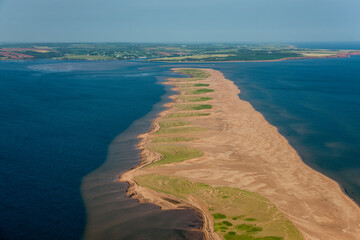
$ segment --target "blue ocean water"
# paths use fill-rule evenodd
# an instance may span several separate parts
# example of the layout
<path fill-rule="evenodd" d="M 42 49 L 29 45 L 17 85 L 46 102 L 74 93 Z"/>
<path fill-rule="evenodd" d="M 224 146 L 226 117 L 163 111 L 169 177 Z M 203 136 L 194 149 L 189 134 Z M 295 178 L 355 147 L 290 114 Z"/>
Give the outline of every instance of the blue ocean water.
<path fill-rule="evenodd" d="M 0 176 L 0 239 L 80 239 L 83 233 L 86 221 L 86 215 L 80 189 L 82 178 L 102 164 L 106 159 L 108 147 L 112 140 L 135 120 L 150 112 L 154 104 L 160 101 L 165 91 L 164 87 L 156 83 L 157 70 L 139 70 L 143 65 L 132 62 L 86 62 L 27 61 L 23 62 L 0 62 L 0 157 L 1 161 Z"/>
<path fill-rule="evenodd" d="M 163 212 L 154 206 L 140 205 L 125 197 L 126 184 L 114 183 L 120 172 L 136 164 L 138 160 L 138 152 L 135 148 L 137 134 L 145 131 L 150 125 L 150 120 L 161 110 L 161 106 L 170 90 L 156 83 L 173 74 L 168 70 L 175 66 L 210 67 L 221 71 L 241 89 L 240 97 L 250 102 L 272 124 L 284 135 L 299 153 L 307 164 L 331 177 L 340 183 L 351 197 L 360 203 L 360 123 L 360 56 L 342 59 L 315 59 L 278 62 L 196 64 L 165 64 L 135 62 L 86 62 L 50 61 L 0 62 L 0 157 L 2 165 L 0 169 L 0 239 L 80 239 L 83 235 L 86 223 L 92 227 L 86 231 L 101 236 L 122 236 L 127 239 L 157 238 L 176 235 L 175 240 L 186 235 L 178 229 L 184 229 L 184 223 L 192 226 L 191 220 L 197 217 L 191 212 Z M 89 214 L 87 219 L 82 194 Z M 133 121 L 141 118 L 149 114 L 137 123 Z M 107 164 L 101 166 L 107 160 Z"/>

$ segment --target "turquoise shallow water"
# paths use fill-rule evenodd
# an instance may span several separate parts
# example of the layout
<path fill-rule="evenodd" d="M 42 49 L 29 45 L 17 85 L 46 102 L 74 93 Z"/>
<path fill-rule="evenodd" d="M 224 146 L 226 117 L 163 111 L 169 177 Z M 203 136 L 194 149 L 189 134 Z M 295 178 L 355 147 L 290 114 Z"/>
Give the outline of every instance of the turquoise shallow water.
<path fill-rule="evenodd" d="M 0 171 L 0 211 L 0 238 L 5 239 L 80 239 L 85 232 L 99 239 L 114 237 L 120 239 L 200 238 L 200 234 L 190 235 L 188 229 L 197 229 L 201 225 L 199 217 L 192 210 L 172 211 L 161 211 L 158 207 L 148 204 L 140 205 L 124 196 L 127 185 L 115 182 L 121 172 L 135 165 L 139 161 L 136 136 L 150 127 L 150 122 L 163 107 L 170 90 L 157 82 L 174 75 L 169 70 L 175 66 L 210 67 L 221 71 L 241 89 L 240 97 L 250 102 L 272 124 L 284 135 L 299 153 L 307 164 L 331 177 L 340 183 L 351 197 L 360 203 L 360 95 L 360 57 L 355 56 L 347 59 L 326 59 L 260 63 L 170 64 L 131 62 L 82 62 L 48 61 L 0 62 L 0 157 L 2 164 Z"/>

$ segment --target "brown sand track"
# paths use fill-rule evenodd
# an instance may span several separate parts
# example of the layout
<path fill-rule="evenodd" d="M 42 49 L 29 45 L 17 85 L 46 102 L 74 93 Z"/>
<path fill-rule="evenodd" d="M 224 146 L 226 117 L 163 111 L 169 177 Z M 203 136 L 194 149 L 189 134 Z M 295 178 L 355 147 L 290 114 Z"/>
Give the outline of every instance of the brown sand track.
<path fill-rule="evenodd" d="M 269 124 L 260 113 L 255 110 L 248 102 L 238 99 L 239 90 L 232 81 L 225 79 L 221 72 L 210 69 L 205 69 L 212 76 L 200 83 L 209 83 L 214 92 L 201 95 L 215 98 L 205 103 L 213 105 L 213 109 L 200 111 L 211 112 L 211 116 L 187 118 L 186 121 L 190 121 L 195 126 L 205 126 L 210 130 L 193 134 L 190 134 L 200 139 L 185 144 L 205 152 L 205 157 L 153 168 L 141 168 L 146 164 L 159 158 L 158 154 L 151 153 L 146 147 L 150 137 L 158 128 L 158 122 L 168 114 L 174 112 L 173 103 L 168 104 L 168 109 L 160 114 L 154 121 L 152 130 L 140 136 L 142 140 L 139 146 L 142 150 L 142 164 L 120 176 L 122 181 L 130 182 L 129 194 L 143 202 L 151 202 L 165 208 L 173 208 L 178 207 L 161 199 L 161 194 L 145 188 L 137 186 L 133 179 L 137 175 L 156 173 L 164 175 L 179 176 L 185 177 L 192 181 L 201 182 L 215 186 L 230 186 L 258 193 L 267 198 L 294 223 L 306 239 L 333 240 L 355 240 L 360 239 L 360 208 L 347 196 L 343 193 L 336 182 L 305 165 L 297 153 L 275 127 Z M 208 239 L 215 239 L 220 237 L 212 232 L 212 216 L 205 210 L 207 206 L 202 206 L 190 200 L 183 205 L 190 205 L 202 213 L 204 217 L 204 231 Z M 170 78 L 168 84 L 172 84 Z"/>

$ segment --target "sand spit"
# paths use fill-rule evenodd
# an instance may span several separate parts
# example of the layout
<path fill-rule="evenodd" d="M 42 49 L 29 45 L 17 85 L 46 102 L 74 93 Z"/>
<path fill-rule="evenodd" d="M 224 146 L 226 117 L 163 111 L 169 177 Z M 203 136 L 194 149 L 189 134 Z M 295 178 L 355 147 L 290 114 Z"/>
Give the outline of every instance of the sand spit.
<path fill-rule="evenodd" d="M 275 127 L 269 124 L 260 113 L 255 110 L 248 102 L 238 99 L 239 90 L 232 81 L 225 79 L 221 72 L 210 69 L 201 69 L 207 71 L 211 76 L 200 83 L 208 83 L 214 91 L 201 96 L 214 98 L 206 102 L 214 107 L 205 111 L 212 115 L 199 117 L 192 117 L 185 119 L 195 126 L 208 128 L 208 131 L 197 132 L 194 136 L 198 140 L 183 144 L 204 151 L 204 156 L 199 158 L 150 168 L 143 168 L 148 164 L 161 158 L 160 154 L 151 152 L 147 147 L 150 143 L 150 139 L 159 128 L 159 122 L 172 113 L 176 112 L 176 105 L 181 101 L 177 96 L 173 96 L 174 102 L 167 104 L 168 109 L 159 114 L 158 118 L 154 120 L 152 129 L 148 132 L 139 136 L 142 162 L 136 167 L 128 171 L 122 175 L 120 181 L 129 182 L 128 194 L 142 202 L 150 202 L 158 205 L 165 209 L 188 207 L 193 207 L 203 216 L 204 222 L 203 230 L 207 239 L 222 239 L 214 230 L 213 217 L 208 211 L 208 207 L 193 199 L 182 200 L 180 205 L 163 199 L 173 197 L 137 185 L 134 179 L 137 176 L 154 173 L 163 175 L 185 177 L 191 181 L 205 183 L 212 186 L 227 186 L 242 189 L 260 194 L 270 200 L 288 219 L 292 221 L 302 234 L 304 239 L 329 240 L 353 240 L 360 239 L 360 208 L 346 195 L 342 191 L 336 182 L 305 165 L 297 153 Z M 169 79 L 167 84 L 171 84 L 174 79 Z"/>

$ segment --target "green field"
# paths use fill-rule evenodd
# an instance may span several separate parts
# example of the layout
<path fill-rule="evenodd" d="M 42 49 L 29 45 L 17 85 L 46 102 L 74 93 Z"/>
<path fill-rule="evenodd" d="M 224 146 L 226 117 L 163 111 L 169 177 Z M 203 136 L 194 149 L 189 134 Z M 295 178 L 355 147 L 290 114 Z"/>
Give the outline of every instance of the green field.
<path fill-rule="evenodd" d="M 151 140 L 152 143 L 167 143 L 182 142 L 186 142 L 194 140 L 198 139 L 197 138 L 189 137 L 152 137 Z"/>
<path fill-rule="evenodd" d="M 178 162 L 201 157 L 203 156 L 203 152 L 200 151 L 196 149 L 184 146 L 172 145 L 154 145 L 149 147 L 151 151 L 160 153 L 163 157 L 161 159 L 148 165 L 150 167 Z"/>
<path fill-rule="evenodd" d="M 204 79 L 209 77 L 211 75 L 206 72 L 206 71 L 198 69 L 178 69 L 180 70 L 176 70 L 176 72 L 186 75 L 192 76 L 191 77 L 191 78 L 187 78 L 187 80 L 191 80 L 192 77 L 193 78 L 197 78 Z"/>
<path fill-rule="evenodd" d="M 166 129 L 167 128 L 174 127 L 185 126 L 190 124 L 190 122 L 178 121 L 170 121 L 166 120 L 159 123 L 160 126 L 160 130 L 162 128 Z"/>
<path fill-rule="evenodd" d="M 269 201 L 258 194 L 230 187 L 217 187 L 215 188 L 205 184 L 191 182 L 185 178 L 171 177 L 159 175 L 148 175 L 144 176 L 140 176 L 135 179 L 138 184 L 145 187 L 177 197 L 184 200 L 191 196 L 206 204 L 213 215 L 214 221 L 214 229 L 226 240 L 303 240 L 303 237 L 293 224 Z"/>
<path fill-rule="evenodd" d="M 155 133 L 158 134 L 169 134 L 180 133 L 182 132 L 187 133 L 200 130 L 196 127 L 183 127 L 191 124 L 189 122 L 179 121 L 172 121 L 166 120 L 159 123 L 160 129 Z"/>
<path fill-rule="evenodd" d="M 209 84 L 197 83 L 192 86 L 196 87 L 206 87 L 211 85 Z"/>
<path fill-rule="evenodd" d="M 193 117 L 208 116 L 212 114 L 208 113 L 204 113 L 188 112 L 176 112 L 178 113 L 173 113 L 168 115 L 167 117 L 170 118 L 180 118 L 189 117 Z"/>
<path fill-rule="evenodd" d="M 185 96 L 180 96 L 177 98 L 188 101 L 189 102 L 199 102 L 211 100 L 214 98 L 208 97 L 201 97 Z"/>
<path fill-rule="evenodd" d="M 204 104 L 177 104 L 176 107 L 181 110 L 183 111 L 184 110 L 199 110 L 208 109 L 212 109 L 212 105 Z"/>
<path fill-rule="evenodd" d="M 207 130 L 206 128 L 196 127 L 173 127 L 169 128 L 163 128 L 156 132 L 156 134 L 183 134 L 196 133 L 198 132 Z"/>
<path fill-rule="evenodd" d="M 211 92 L 215 92 L 214 91 L 213 89 L 208 89 L 205 88 L 201 89 L 197 89 L 190 92 L 190 94 L 194 94 L 194 95 L 207 93 Z"/>

